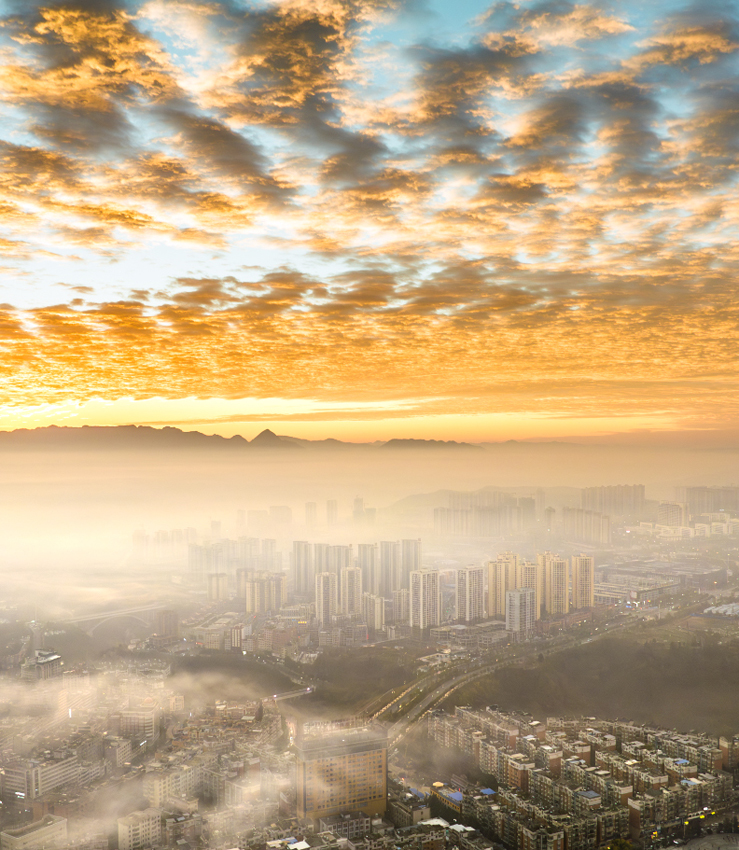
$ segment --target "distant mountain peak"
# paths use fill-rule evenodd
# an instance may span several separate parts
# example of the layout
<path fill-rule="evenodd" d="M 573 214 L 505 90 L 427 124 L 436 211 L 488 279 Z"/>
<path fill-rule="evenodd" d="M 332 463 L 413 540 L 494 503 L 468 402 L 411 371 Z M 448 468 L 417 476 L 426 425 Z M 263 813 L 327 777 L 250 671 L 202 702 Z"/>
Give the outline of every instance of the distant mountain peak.
<path fill-rule="evenodd" d="M 262 448 L 299 448 L 300 446 L 290 440 L 284 439 L 269 429 L 265 429 L 251 440 L 249 445 Z"/>

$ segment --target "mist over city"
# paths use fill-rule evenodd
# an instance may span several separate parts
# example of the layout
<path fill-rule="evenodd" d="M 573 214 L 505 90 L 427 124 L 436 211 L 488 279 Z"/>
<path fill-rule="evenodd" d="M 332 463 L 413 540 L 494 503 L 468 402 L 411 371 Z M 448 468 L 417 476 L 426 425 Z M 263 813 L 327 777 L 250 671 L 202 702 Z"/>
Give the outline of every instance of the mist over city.
<path fill-rule="evenodd" d="M 734 0 L 0 0 L 0 850 L 739 850 L 739 385 L 737 374 L 739 6 Z"/>

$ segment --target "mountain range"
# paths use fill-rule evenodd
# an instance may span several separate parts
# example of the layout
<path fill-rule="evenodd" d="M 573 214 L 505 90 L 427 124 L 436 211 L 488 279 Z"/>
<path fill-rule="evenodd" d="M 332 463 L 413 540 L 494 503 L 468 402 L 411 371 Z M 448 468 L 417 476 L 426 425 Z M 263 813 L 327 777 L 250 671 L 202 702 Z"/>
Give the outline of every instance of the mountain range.
<path fill-rule="evenodd" d="M 189 450 L 193 449 L 255 451 L 295 451 L 315 449 L 332 450 L 454 449 L 481 450 L 481 446 L 451 441 L 400 439 L 370 443 L 351 443 L 333 439 L 313 441 L 287 436 L 279 436 L 267 428 L 250 441 L 239 435 L 228 438 L 218 435 L 207 435 L 197 431 L 183 431 L 174 427 L 155 428 L 150 426 L 87 426 L 75 427 L 51 425 L 34 429 L 21 429 L 0 432 L 0 450 L 29 450 L 52 451 L 83 450 Z"/>

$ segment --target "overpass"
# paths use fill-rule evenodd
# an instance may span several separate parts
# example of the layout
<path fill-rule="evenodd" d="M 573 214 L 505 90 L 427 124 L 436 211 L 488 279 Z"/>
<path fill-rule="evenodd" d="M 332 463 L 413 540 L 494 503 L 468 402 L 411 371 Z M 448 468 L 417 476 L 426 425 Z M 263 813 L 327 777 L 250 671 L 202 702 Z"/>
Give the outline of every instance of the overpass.
<path fill-rule="evenodd" d="M 120 619 L 134 620 L 148 627 L 152 626 L 155 620 L 156 613 L 166 608 L 166 606 L 159 604 L 109 610 L 67 619 L 58 622 L 63 625 L 74 625 L 78 626 L 89 635 L 93 635 L 96 629 L 106 623 Z"/>

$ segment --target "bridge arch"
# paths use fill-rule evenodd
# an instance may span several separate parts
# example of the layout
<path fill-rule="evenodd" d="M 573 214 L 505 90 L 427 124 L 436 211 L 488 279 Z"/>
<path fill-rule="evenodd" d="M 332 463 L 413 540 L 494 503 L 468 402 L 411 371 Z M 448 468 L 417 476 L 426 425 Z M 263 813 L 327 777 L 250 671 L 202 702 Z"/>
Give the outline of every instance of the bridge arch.
<path fill-rule="evenodd" d="M 98 621 L 91 627 L 83 629 L 91 636 L 93 636 L 94 632 L 101 626 L 112 621 L 119 620 L 134 620 L 147 627 L 147 629 L 151 628 L 151 622 L 144 620 L 144 619 L 133 614 L 123 613 L 114 613 Z"/>

